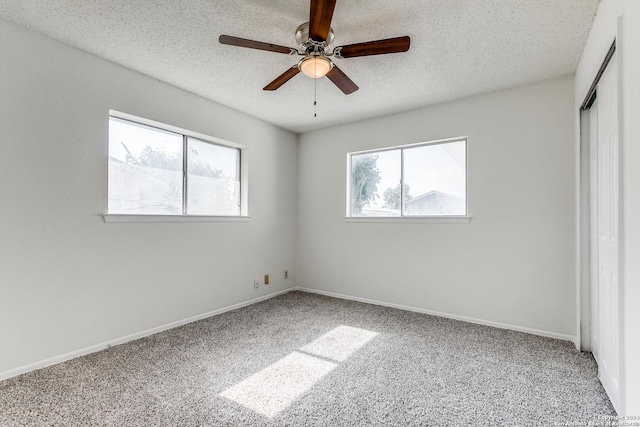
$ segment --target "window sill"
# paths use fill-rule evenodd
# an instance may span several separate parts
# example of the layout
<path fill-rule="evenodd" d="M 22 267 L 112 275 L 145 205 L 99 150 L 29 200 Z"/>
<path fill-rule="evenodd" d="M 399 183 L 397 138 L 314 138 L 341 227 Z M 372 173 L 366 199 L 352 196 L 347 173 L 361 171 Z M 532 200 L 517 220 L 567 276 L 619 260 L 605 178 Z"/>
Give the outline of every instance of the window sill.
<path fill-rule="evenodd" d="M 198 223 L 209 222 L 248 222 L 250 218 L 249 216 L 218 216 L 196 215 L 147 215 L 125 214 L 107 214 L 106 212 L 103 216 L 105 223 L 162 223 L 185 222 L 194 222 Z"/>
<path fill-rule="evenodd" d="M 345 222 L 352 223 L 427 223 L 444 224 L 467 223 L 471 221 L 472 216 L 414 216 L 408 217 L 345 217 Z"/>

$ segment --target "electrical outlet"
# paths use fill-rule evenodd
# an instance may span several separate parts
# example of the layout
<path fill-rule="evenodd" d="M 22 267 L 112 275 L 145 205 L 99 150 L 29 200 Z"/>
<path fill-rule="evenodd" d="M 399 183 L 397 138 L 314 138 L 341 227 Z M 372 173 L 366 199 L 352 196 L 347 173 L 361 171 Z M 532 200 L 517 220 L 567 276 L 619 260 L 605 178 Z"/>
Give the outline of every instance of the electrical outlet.
<path fill-rule="evenodd" d="M 288 270 L 285 270 L 284 273 L 284 278 L 285 280 L 288 279 Z"/>
<path fill-rule="evenodd" d="M 264 277 L 264 284 L 267 285 L 269 284 L 269 274 L 265 274 Z"/>
<path fill-rule="evenodd" d="M 260 285 L 260 281 L 257 279 L 255 279 L 254 282 L 254 288 L 257 289 L 258 289 Z"/>

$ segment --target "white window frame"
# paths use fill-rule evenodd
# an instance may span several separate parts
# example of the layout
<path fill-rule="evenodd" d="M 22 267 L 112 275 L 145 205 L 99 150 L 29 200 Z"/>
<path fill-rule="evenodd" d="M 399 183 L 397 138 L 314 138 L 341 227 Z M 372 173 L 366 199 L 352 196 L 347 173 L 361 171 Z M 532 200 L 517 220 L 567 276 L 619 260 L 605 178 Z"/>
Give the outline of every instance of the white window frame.
<path fill-rule="evenodd" d="M 345 222 L 382 223 L 469 223 L 471 219 L 469 211 L 469 181 L 468 166 L 469 138 L 466 136 L 459 137 L 386 147 L 347 153 L 346 160 L 347 164 L 346 185 L 346 212 L 344 218 Z M 389 151 L 401 150 L 401 201 L 403 200 L 404 187 L 402 183 L 404 175 L 404 149 L 414 148 L 433 145 L 438 145 L 460 141 L 464 141 L 465 145 L 465 215 L 402 215 L 403 207 L 401 202 L 401 215 L 397 216 L 351 216 L 351 176 L 352 156 L 357 155 L 378 153 Z"/>
<path fill-rule="evenodd" d="M 186 214 L 184 208 L 186 201 L 186 177 L 183 178 L 183 214 L 125 214 L 111 213 L 107 210 L 103 215 L 105 222 L 241 222 L 249 220 L 248 209 L 248 177 L 247 150 L 246 146 L 163 123 L 110 109 L 108 118 L 114 118 L 128 121 L 139 124 L 182 135 L 184 144 L 190 138 L 225 147 L 234 148 L 240 150 L 240 215 L 200 215 Z M 110 192 L 107 187 L 107 197 Z M 185 155 L 182 162 L 186 161 Z"/>

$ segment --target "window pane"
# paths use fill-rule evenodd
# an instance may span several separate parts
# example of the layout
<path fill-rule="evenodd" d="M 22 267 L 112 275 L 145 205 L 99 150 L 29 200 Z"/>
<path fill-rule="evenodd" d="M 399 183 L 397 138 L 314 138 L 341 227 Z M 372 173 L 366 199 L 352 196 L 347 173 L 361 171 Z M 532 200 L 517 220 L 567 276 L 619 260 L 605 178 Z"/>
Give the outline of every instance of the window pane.
<path fill-rule="evenodd" d="M 401 164 L 400 149 L 380 152 L 351 155 L 351 216 L 400 216 L 400 211 L 399 197 L 394 194 L 394 189 L 399 188 L 401 175 Z"/>
<path fill-rule="evenodd" d="M 233 148 L 216 145 L 192 138 L 188 138 L 187 169 L 188 174 L 187 181 L 187 213 L 191 214 L 212 215 L 240 215 L 240 150 Z"/>
<path fill-rule="evenodd" d="M 449 143 L 430 145 L 403 150 L 404 160 L 404 215 L 466 215 L 466 141 L 457 141 Z"/>
<path fill-rule="evenodd" d="M 182 214 L 183 174 L 183 140 L 181 135 L 111 117 L 109 123 L 109 188 L 108 209 L 109 213 L 132 214 Z"/>

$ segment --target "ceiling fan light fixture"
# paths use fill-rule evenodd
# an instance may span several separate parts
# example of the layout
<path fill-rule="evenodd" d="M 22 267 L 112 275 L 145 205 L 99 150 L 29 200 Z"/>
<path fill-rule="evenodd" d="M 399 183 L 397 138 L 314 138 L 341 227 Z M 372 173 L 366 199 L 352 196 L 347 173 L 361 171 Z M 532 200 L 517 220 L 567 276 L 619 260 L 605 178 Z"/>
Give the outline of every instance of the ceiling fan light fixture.
<path fill-rule="evenodd" d="M 346 95 L 350 94 L 358 90 L 358 86 L 332 62 L 333 57 L 338 59 L 406 52 L 410 45 L 410 37 L 406 36 L 357 43 L 341 46 L 333 47 L 334 34 L 330 25 L 337 0 L 310 0 L 310 8 L 309 21 L 299 25 L 295 32 L 296 48 L 291 48 L 274 44 L 225 35 L 220 35 L 218 41 L 222 44 L 291 55 L 299 55 L 304 57 L 296 64 L 292 66 L 262 89 L 266 91 L 275 91 L 301 72 L 311 78 L 317 79 L 325 76 Z"/>
<path fill-rule="evenodd" d="M 333 68 L 333 64 L 327 57 L 320 55 L 315 56 L 309 56 L 302 59 L 298 65 L 298 67 L 302 73 L 311 78 L 318 78 L 323 77 Z"/>

